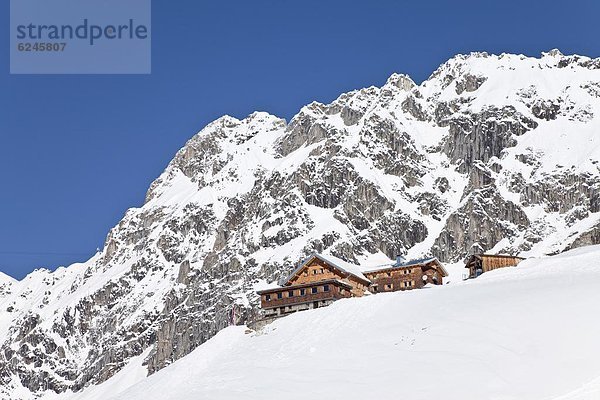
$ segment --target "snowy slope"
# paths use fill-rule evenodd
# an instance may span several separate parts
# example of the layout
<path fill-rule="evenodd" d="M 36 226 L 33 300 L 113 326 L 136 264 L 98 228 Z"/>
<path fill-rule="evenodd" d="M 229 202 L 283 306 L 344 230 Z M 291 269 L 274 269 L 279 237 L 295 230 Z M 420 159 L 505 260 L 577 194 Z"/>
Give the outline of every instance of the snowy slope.
<path fill-rule="evenodd" d="M 304 399 L 308 398 L 389 399 L 401 397 L 412 399 L 517 399 L 590 400 L 600 398 L 600 327 L 595 308 L 600 302 L 600 246 L 591 246 L 551 257 L 528 259 L 516 268 L 490 272 L 477 279 L 453 285 L 416 291 L 380 294 L 363 298 L 342 300 L 327 308 L 295 314 L 275 322 L 259 333 L 246 334 L 244 326 L 227 328 L 184 358 L 124 391 L 107 392 L 105 398 L 117 400 L 186 399 L 267 399 L 271 398 Z M 78 400 L 88 400 L 84 392 Z"/>
<path fill-rule="evenodd" d="M 1 272 L 0 273 L 0 285 L 14 283 L 16 280 L 13 278 Z"/>
<path fill-rule="evenodd" d="M 1 272 L 0 273 L 0 302 L 2 298 L 7 297 L 10 293 L 11 295 L 11 290 L 16 281 L 15 279 Z"/>
<path fill-rule="evenodd" d="M 434 255 L 449 266 L 452 284 L 461 281 L 461 260 L 471 251 L 502 252 L 538 256 L 600 242 L 600 60 L 549 52 L 537 58 L 518 55 L 477 53 L 454 56 L 418 86 L 406 75 L 394 74 L 381 86 L 346 92 L 330 104 L 310 103 L 289 122 L 261 111 L 241 119 L 225 116 L 214 121 L 189 140 L 149 188 L 144 205 L 130 210 L 108 234 L 103 250 L 86 262 L 53 271 L 37 270 L 21 281 L 0 285 L 0 400 L 18 395 L 27 400 L 41 393 L 75 391 L 102 383 L 144 354 L 141 365 L 150 375 L 185 356 L 222 329 L 234 324 L 242 324 L 257 317 L 257 289 L 276 284 L 310 253 L 318 252 L 354 264 L 373 265 L 389 263 L 400 252 L 408 259 Z"/>

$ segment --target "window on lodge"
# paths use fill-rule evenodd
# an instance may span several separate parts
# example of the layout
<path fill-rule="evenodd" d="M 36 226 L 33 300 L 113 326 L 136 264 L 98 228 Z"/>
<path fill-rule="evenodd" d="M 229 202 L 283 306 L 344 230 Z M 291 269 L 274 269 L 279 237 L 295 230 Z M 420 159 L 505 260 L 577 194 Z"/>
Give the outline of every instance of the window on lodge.
<path fill-rule="evenodd" d="M 311 293 L 314 294 L 315 294 L 319 291 L 316 289 L 318 289 L 317 287 L 312 287 L 311 289 Z"/>
<path fill-rule="evenodd" d="M 392 290 L 393 288 L 393 284 L 386 284 L 385 288 L 387 289 L 385 290 Z"/>
<path fill-rule="evenodd" d="M 323 291 L 326 292 L 330 291 L 329 290 L 329 285 L 324 285 L 323 287 Z"/>
<path fill-rule="evenodd" d="M 322 267 L 320 270 L 321 275 L 322 274 L 324 273 L 324 269 Z"/>
<path fill-rule="evenodd" d="M 413 282 L 411 281 L 407 281 L 409 282 L 404 282 L 404 287 L 407 287 L 408 288 L 413 286 Z"/>
<path fill-rule="evenodd" d="M 305 295 L 305 289 L 300 289 L 300 295 L 303 296 Z"/>
<path fill-rule="evenodd" d="M 288 297 L 294 297 L 294 293 L 293 290 L 290 290 L 288 293 Z"/>
<path fill-rule="evenodd" d="M 282 299 L 283 297 L 283 293 L 279 292 L 281 293 L 277 293 L 277 297 L 278 299 Z"/>
<path fill-rule="evenodd" d="M 387 276 L 390 277 L 391 277 L 392 273 L 391 275 L 391 272 L 387 272 Z"/>
<path fill-rule="evenodd" d="M 271 298 L 270 294 L 266 294 L 268 295 L 265 295 L 265 299 L 266 301 L 270 301 L 271 299 Z"/>
<path fill-rule="evenodd" d="M 313 275 L 316 275 L 317 274 L 317 270 L 315 268 L 313 271 Z"/>
<path fill-rule="evenodd" d="M 408 274 L 412 273 L 412 270 L 410 269 L 405 269 L 404 272 L 404 274 Z"/>

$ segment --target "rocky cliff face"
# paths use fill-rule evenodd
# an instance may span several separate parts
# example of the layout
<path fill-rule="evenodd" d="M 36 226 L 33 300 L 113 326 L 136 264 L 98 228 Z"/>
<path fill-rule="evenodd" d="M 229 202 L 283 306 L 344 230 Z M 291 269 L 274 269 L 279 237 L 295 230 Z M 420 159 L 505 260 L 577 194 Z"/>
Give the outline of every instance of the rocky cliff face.
<path fill-rule="evenodd" d="M 393 74 L 383 86 L 347 92 L 330 104 L 310 103 L 289 122 L 265 113 L 255 113 L 242 120 L 226 116 L 211 123 L 189 141 L 150 188 L 144 206 L 130 210 L 107 237 L 104 249 L 87 262 L 51 272 L 39 269 L 20 282 L 0 279 L 0 398 L 32 398 L 49 391 L 77 390 L 107 380 L 133 357 L 144 353 L 149 374 L 190 352 L 225 326 L 244 323 L 257 315 L 257 289 L 278 281 L 302 258 L 313 251 L 325 252 L 354 263 L 382 261 L 403 252 L 409 258 L 432 254 L 447 262 L 459 261 L 472 251 L 510 252 L 531 255 L 555 252 L 600 241 L 600 60 L 551 52 L 537 59 L 514 55 L 495 56 L 482 53 L 456 56 L 441 66 L 428 80 L 417 86 L 408 76 Z"/>

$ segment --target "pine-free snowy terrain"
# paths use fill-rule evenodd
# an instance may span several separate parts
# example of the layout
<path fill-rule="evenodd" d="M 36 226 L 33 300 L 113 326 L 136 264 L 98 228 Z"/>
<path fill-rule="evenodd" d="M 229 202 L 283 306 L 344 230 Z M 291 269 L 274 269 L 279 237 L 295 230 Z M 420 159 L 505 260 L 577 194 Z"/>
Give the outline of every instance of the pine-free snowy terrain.
<path fill-rule="evenodd" d="M 19 282 L 0 278 L 0 400 L 20 397 L 27 400 L 54 392 L 77 391 L 106 381 L 128 366 L 131 359 L 143 360 L 142 370 L 151 375 L 186 355 L 231 324 L 241 325 L 257 317 L 257 289 L 275 284 L 312 251 L 341 258 L 348 263 L 370 265 L 387 262 L 401 252 L 408 259 L 434 255 L 445 263 L 459 263 L 469 252 L 484 251 L 540 256 L 600 242 L 600 60 L 576 55 L 563 55 L 555 50 L 536 57 L 479 53 L 457 55 L 440 66 L 427 80 L 417 85 L 407 75 L 394 74 L 376 86 L 347 92 L 328 104 L 314 102 L 302 108 L 289 122 L 261 111 L 241 119 L 225 116 L 214 121 L 189 140 L 150 187 L 143 206 L 130 209 L 107 236 L 104 248 L 90 260 L 51 272 L 40 268 Z"/>
<path fill-rule="evenodd" d="M 244 326 L 228 327 L 184 358 L 127 389 L 110 383 L 127 380 L 129 372 L 125 370 L 106 383 L 102 398 L 106 400 L 173 400 L 202 399 L 221 400 L 286 398 L 291 400 L 312 398 L 381 399 L 409 399 L 598 400 L 600 395 L 600 322 L 597 317 L 597 308 L 600 303 L 600 245 L 575 250 L 553 257 L 528 259 L 517 267 L 493 271 L 471 281 L 407 292 L 397 292 L 339 301 L 326 308 L 294 314 L 277 321 L 259 332 L 247 334 Z M 92 400 L 85 392 L 69 400 Z M 131 362 L 142 367 L 139 359 Z"/>

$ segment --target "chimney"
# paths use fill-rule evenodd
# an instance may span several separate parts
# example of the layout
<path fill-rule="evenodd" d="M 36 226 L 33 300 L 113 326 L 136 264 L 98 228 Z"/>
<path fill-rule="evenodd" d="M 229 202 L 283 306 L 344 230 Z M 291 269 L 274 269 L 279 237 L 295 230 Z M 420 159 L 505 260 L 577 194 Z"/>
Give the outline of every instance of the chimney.
<path fill-rule="evenodd" d="M 404 264 L 405 260 L 403 256 L 401 255 L 397 255 L 396 258 L 396 264 L 394 265 L 399 266 L 403 264 Z"/>

